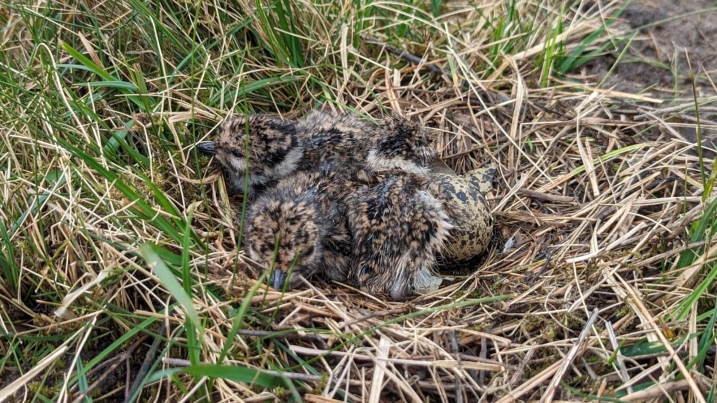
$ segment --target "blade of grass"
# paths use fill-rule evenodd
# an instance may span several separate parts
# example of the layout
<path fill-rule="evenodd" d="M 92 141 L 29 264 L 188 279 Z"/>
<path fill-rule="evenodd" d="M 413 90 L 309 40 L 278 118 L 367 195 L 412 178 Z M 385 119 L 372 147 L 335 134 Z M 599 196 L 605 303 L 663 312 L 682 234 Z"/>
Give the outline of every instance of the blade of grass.
<path fill-rule="evenodd" d="M 156 251 L 159 247 L 151 243 L 147 242 L 140 246 L 140 253 L 156 276 L 160 279 L 167 290 L 175 299 L 178 303 L 184 307 L 187 317 L 201 335 L 203 332 L 203 327 L 200 320 L 192 299 L 190 295 L 175 277 L 174 272 L 169 269 Z M 191 280 L 189 285 L 191 288 Z"/>
<path fill-rule="evenodd" d="M 227 335 L 227 340 L 234 340 L 242 326 L 242 324 L 251 306 L 252 299 L 258 290 L 265 282 L 268 272 L 265 271 L 255 283 L 244 298 L 242 303 L 234 316 L 234 319 L 230 331 Z M 218 363 L 222 363 L 226 357 L 230 348 L 232 347 L 232 343 L 226 343 L 223 348 L 217 360 Z"/>
<path fill-rule="evenodd" d="M 109 82 L 112 84 L 111 88 L 117 88 L 122 93 L 131 101 L 145 113 L 151 113 L 151 108 L 148 108 L 143 99 L 133 93 L 137 92 L 137 88 L 132 83 L 128 83 L 118 79 L 107 72 L 98 66 L 88 58 L 83 55 L 68 44 L 64 42 L 61 42 L 61 47 L 83 65 L 103 79 L 105 84 Z M 95 86 L 102 86 L 99 83 Z M 119 83 L 125 83 L 120 86 Z"/>
<path fill-rule="evenodd" d="M 610 41 L 600 45 L 597 49 L 585 54 L 585 52 L 595 41 L 604 36 L 608 28 L 609 29 L 631 2 L 626 2 L 606 19 L 604 23 L 600 25 L 597 29 L 580 41 L 579 45 L 567 56 L 563 58 L 556 70 L 560 73 L 564 74 L 586 63 L 591 59 L 603 52 L 606 48 L 612 44 Z"/>
<path fill-rule="evenodd" d="M 282 385 L 281 378 L 250 368 L 238 366 L 217 365 L 209 364 L 201 364 L 186 367 L 169 369 L 155 372 L 148 379 L 148 383 L 156 382 L 166 377 L 181 373 L 185 373 L 194 375 L 199 378 L 204 377 L 215 379 L 224 379 L 258 386 L 269 389 L 275 388 Z"/>

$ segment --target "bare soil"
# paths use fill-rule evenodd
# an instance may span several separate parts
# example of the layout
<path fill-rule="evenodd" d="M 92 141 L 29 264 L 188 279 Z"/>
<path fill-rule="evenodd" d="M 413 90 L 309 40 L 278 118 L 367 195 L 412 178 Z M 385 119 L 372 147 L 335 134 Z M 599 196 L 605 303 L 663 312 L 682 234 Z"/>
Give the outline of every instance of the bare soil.
<path fill-rule="evenodd" d="M 676 1 L 670 0 L 637 0 L 630 3 L 621 15 L 622 21 L 637 32 L 619 64 L 608 74 L 620 55 L 612 54 L 599 57 L 585 65 L 582 73 L 593 78 L 595 84 L 607 76 L 601 87 L 629 93 L 641 93 L 648 92 L 650 96 L 666 99 L 677 97 L 692 97 L 690 74 L 695 74 L 698 96 L 709 96 L 717 94 L 714 84 L 705 75 L 713 76 L 717 71 L 717 1 L 707 0 Z"/>

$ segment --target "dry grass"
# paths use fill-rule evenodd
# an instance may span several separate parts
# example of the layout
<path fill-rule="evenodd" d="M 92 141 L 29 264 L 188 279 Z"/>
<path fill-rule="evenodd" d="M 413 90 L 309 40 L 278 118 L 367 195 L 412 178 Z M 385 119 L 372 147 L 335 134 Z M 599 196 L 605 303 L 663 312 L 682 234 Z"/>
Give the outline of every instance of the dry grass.
<path fill-rule="evenodd" d="M 713 100 L 677 100 L 679 107 L 641 95 L 620 94 L 569 81 L 581 77 L 556 75 L 573 50 L 581 54 L 607 46 L 626 33 L 610 27 L 592 40 L 618 4 L 561 8 L 561 2 L 440 3 L 435 17 L 429 4 L 412 7 L 384 1 L 362 6 L 295 2 L 282 19 L 282 1 L 255 18 L 246 18 L 256 3 L 239 1 L 235 4 L 121 1 L 74 6 L 67 3 L 3 7 L 1 139 L 0 286 L 0 398 L 64 401 L 148 399 L 153 396 L 170 401 L 470 401 L 647 400 L 714 401 L 715 380 L 714 203 L 712 188 L 714 151 L 697 146 L 690 135 L 715 126 Z M 265 288 L 244 263 L 233 215 L 242 203 L 227 196 L 221 175 L 191 148 L 229 111 L 276 112 L 295 117 L 322 103 L 374 117 L 390 109 L 421 120 L 440 134 L 437 146 L 444 160 L 459 172 L 490 163 L 498 169 L 492 204 L 497 226 L 491 250 L 477 264 L 451 271 L 452 284 L 404 303 L 393 303 L 345 286 L 317 281 L 284 294 Z M 415 65 L 396 55 L 385 44 L 423 56 Z"/>

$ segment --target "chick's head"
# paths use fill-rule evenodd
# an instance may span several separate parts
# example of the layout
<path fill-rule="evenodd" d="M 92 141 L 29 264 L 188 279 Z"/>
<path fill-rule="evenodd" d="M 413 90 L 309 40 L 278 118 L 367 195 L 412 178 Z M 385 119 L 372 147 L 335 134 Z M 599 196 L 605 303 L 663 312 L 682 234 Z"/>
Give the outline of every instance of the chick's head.
<path fill-rule="evenodd" d="M 315 205 L 307 195 L 288 197 L 264 197 L 257 202 L 248 216 L 245 225 L 246 250 L 249 257 L 259 265 L 270 270 L 270 284 L 276 289 L 282 289 L 287 279 L 289 289 L 300 284 L 300 276 L 307 278 L 320 269 L 323 251 L 322 243 L 325 233 L 321 218 Z"/>
<path fill-rule="evenodd" d="M 218 129 L 216 140 L 212 142 L 202 143 L 198 145 L 199 150 L 216 156 L 224 168 L 231 186 L 236 190 L 252 195 L 259 188 L 266 187 L 271 180 L 280 179 L 293 173 L 302 154 L 297 138 L 295 123 L 263 115 L 250 116 L 231 116 L 224 120 Z"/>

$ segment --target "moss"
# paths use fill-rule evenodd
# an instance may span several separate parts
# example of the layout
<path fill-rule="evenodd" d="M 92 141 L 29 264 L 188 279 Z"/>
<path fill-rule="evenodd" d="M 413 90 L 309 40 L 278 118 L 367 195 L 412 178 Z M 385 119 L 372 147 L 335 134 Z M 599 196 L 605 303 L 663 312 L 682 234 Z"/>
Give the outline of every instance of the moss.
<path fill-rule="evenodd" d="M 31 382 L 27 384 L 28 390 L 34 395 L 39 395 L 44 397 L 49 398 L 56 396 L 59 391 L 56 388 L 47 386 L 42 383 L 35 381 L 36 382 Z"/>

